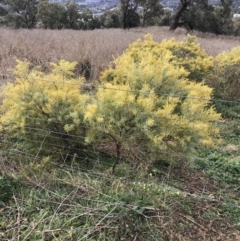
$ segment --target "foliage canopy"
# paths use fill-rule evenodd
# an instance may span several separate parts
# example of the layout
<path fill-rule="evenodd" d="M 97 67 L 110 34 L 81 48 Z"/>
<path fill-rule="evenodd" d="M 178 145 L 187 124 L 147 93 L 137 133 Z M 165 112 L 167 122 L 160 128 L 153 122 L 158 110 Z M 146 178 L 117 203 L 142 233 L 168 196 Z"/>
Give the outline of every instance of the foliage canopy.
<path fill-rule="evenodd" d="M 208 78 L 208 82 L 215 90 L 215 97 L 217 98 L 229 100 L 235 100 L 239 101 L 240 99 L 240 47 L 236 47 L 228 51 L 226 51 L 216 56 L 215 60 L 214 73 Z"/>
<path fill-rule="evenodd" d="M 197 83 L 188 79 L 194 67 L 186 69 L 183 63 L 179 63 L 178 57 L 174 55 L 175 48 L 169 48 L 167 44 L 174 41 L 159 43 L 153 41 L 150 36 L 146 36 L 144 41 L 139 40 L 130 45 L 123 55 L 118 58 L 114 61 L 114 66 L 102 73 L 100 86 L 98 86 L 97 97 L 87 108 L 85 118 L 89 123 L 91 127 L 91 131 L 87 134 L 87 141 L 103 143 L 110 149 L 115 147 L 116 153 L 119 159 L 122 154 L 139 160 L 144 157 L 151 160 L 162 159 L 169 161 L 172 159 L 183 160 L 186 153 L 190 153 L 195 148 L 200 145 L 205 145 L 214 146 L 213 138 L 218 133 L 218 129 L 214 127 L 213 122 L 218 120 L 220 117 L 209 104 L 211 97 L 212 89 L 202 83 Z M 178 45 L 185 44 L 183 42 Z"/>
<path fill-rule="evenodd" d="M 236 47 L 228 51 L 223 52 L 217 56 L 216 56 L 215 60 L 214 69 L 212 73 L 207 77 L 206 83 L 214 89 L 214 93 L 213 91 L 215 101 L 215 105 L 218 111 L 222 113 L 222 116 L 230 118 L 235 118 L 235 117 L 239 118 L 239 113 L 240 107 L 239 109 L 240 93 L 240 47 Z"/>
<path fill-rule="evenodd" d="M 213 58 L 207 55 L 205 51 L 201 49 L 199 44 L 197 42 L 197 38 L 194 36 L 188 35 L 184 40 L 179 42 L 174 39 L 170 40 L 164 40 L 161 44 L 162 47 L 167 49 L 170 50 L 173 55 L 174 56 L 172 62 L 179 66 L 185 67 L 184 68 L 187 72 L 188 70 L 188 78 L 193 81 L 200 82 L 205 80 L 206 78 L 211 72 L 213 68 L 214 63 L 213 62 Z"/>
<path fill-rule="evenodd" d="M 75 135 L 84 136 L 85 130 L 83 124 L 83 110 L 89 97 L 85 94 L 81 94 L 78 86 L 82 84 L 84 80 L 81 78 L 76 80 L 73 76 L 73 70 L 76 65 L 76 62 L 70 63 L 61 59 L 58 64 L 52 63 L 52 71 L 46 74 L 40 71 L 39 68 L 31 69 L 28 61 L 17 61 L 17 65 L 15 71 L 16 79 L 15 83 L 8 83 L 3 90 L 4 99 L 1 108 L 3 114 L 0 119 L 1 129 L 7 133 L 6 137 L 23 146 L 29 153 L 36 154 L 37 151 L 41 155 L 45 155 L 56 156 L 61 155 L 65 159 L 65 155 L 77 153 L 75 148 L 81 149 L 85 138 L 75 140 Z"/>

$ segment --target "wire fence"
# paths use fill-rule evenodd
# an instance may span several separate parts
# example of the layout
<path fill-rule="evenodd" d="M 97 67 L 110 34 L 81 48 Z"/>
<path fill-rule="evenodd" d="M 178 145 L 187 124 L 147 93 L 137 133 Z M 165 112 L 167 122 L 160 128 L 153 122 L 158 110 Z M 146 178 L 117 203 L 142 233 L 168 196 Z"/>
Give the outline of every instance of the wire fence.
<path fill-rule="evenodd" d="M 113 166 L 113 162 L 101 157 L 104 155 L 113 160 L 117 159 L 115 155 L 110 155 L 113 153 L 104 152 L 104 147 L 103 149 L 95 147 L 96 148 L 89 149 L 84 145 L 85 135 L 78 135 L 66 133 L 62 130 L 48 129 L 47 126 L 39 129 L 39 126 L 31 125 L 28 126 L 28 120 L 34 122 L 38 121 L 41 122 L 47 121 L 47 116 L 42 118 L 25 115 L 26 123 L 24 127 L 24 135 L 21 137 L 11 137 L 6 139 L 2 139 L 2 152 L 5 153 L 8 158 L 16 157 L 18 156 L 41 162 L 45 157 L 44 152 L 44 148 L 48 147 L 46 154 L 49 155 L 58 155 L 60 160 L 61 161 L 51 161 L 52 165 L 67 170 L 79 172 L 86 172 L 88 176 L 97 177 L 102 177 L 109 178 L 109 176 L 104 174 L 98 169 L 99 163 L 104 165 L 105 167 L 110 168 Z M 217 198 L 211 197 L 204 193 L 204 187 L 202 193 L 192 193 L 189 191 L 174 190 L 165 183 L 156 184 L 156 188 L 177 194 L 189 196 L 189 197 L 200 200 L 204 200 L 232 207 L 240 208 L 238 204 L 223 201 Z M 180 95 L 166 93 L 168 94 L 161 93 L 160 95 L 164 97 L 185 98 L 202 101 L 208 101 L 211 103 L 224 103 L 232 105 L 228 109 L 235 108 L 240 108 L 240 101 L 236 101 L 217 99 L 206 99 L 199 96 L 191 97 Z M 153 92 L 149 92 L 136 90 L 115 88 L 108 88 L 104 86 L 94 86 L 94 89 L 107 89 L 115 91 L 122 91 L 131 93 L 135 93 L 147 95 L 156 94 Z M 160 151 L 163 155 L 169 155 L 173 158 L 192 158 L 192 156 L 176 152 Z M 38 146 L 38 149 L 31 151 L 24 147 L 25 140 L 29 143 L 34 143 L 34 147 Z M 74 166 L 70 165 L 73 160 L 80 163 L 86 161 L 91 164 L 91 167 L 78 165 Z M 50 84 L 53 84 L 52 80 L 41 78 L 37 79 L 31 79 L 31 81 L 46 81 Z M 67 82 L 67 85 L 77 86 L 80 89 L 86 86 L 85 84 L 75 84 Z M 132 179 L 127 177 L 123 177 L 125 182 L 133 183 Z M 51 124 L 62 124 L 59 120 L 51 120 Z M 137 144 L 133 144 L 132 149 L 136 152 L 138 151 Z M 83 128 L 87 129 L 91 127 L 79 124 L 79 128 Z M 140 150 L 147 153 L 149 149 L 147 147 Z M 66 84 L 65 80 L 53 83 Z M 115 202 L 122 205 L 120 200 L 115 199 Z M 194 156 L 194 160 L 201 159 L 199 156 Z M 222 135 L 228 135 L 227 131 L 226 133 L 222 133 Z M 98 202 L 100 200 L 90 200 Z M 238 119 L 236 119 L 236 123 L 238 123 Z M 122 177 L 119 179 L 123 180 Z"/>
<path fill-rule="evenodd" d="M 20 80 L 39 81 L 47 83 L 49 83 L 49 85 L 56 84 L 66 84 L 72 86 L 78 86 L 80 91 L 80 89 L 85 87 L 87 88 L 91 87 L 94 89 L 102 89 L 118 91 L 133 93 L 153 95 L 157 94 L 155 93 L 157 92 L 149 91 L 141 91 L 141 90 L 121 88 L 107 87 L 103 85 L 99 85 L 82 83 L 74 83 L 63 78 L 64 79 L 57 81 L 52 79 L 41 77 L 43 78 L 32 78 L 34 77 L 28 78 L 30 77 L 22 75 L 24 76 L 19 75 L 15 76 L 11 74 L 6 75 L 9 79 L 14 78 L 19 78 Z M 225 103 L 240 104 L 240 100 L 229 100 L 210 98 L 204 98 L 200 96 L 189 96 L 176 94 L 166 93 L 156 93 L 159 95 L 164 97 L 185 98 L 189 99 L 205 101 L 209 101 L 215 103 Z"/>

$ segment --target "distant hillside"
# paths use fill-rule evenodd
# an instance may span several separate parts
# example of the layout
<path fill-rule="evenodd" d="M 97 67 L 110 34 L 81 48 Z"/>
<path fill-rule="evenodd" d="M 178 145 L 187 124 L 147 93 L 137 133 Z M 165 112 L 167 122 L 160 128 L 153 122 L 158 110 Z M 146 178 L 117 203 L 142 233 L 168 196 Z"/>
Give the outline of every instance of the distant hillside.
<path fill-rule="evenodd" d="M 104 4 L 111 3 L 109 4 L 115 3 L 117 4 L 121 1 L 119 0 L 72 0 L 73 2 L 81 4 L 81 3 L 92 4 Z M 166 6 L 176 8 L 178 6 L 179 2 L 179 0 L 162 0 L 160 1 L 163 6 Z M 210 0 L 207 2 L 211 5 L 221 5 L 221 0 Z M 240 5 L 240 0 L 233 0 L 233 6 L 235 7 L 239 7 Z M 56 2 L 63 3 L 63 4 L 67 1 L 63 0 L 50 0 L 50 2 Z"/>
<path fill-rule="evenodd" d="M 111 2 L 109 3 L 116 2 L 117 2 L 118 4 L 119 0 L 72 0 L 73 2 L 78 3 L 85 3 L 83 2 L 88 3 L 93 3 L 91 2 L 98 3 L 106 3 Z M 67 1 L 63 0 L 50 0 L 50 2 L 55 2 L 64 3 Z"/>

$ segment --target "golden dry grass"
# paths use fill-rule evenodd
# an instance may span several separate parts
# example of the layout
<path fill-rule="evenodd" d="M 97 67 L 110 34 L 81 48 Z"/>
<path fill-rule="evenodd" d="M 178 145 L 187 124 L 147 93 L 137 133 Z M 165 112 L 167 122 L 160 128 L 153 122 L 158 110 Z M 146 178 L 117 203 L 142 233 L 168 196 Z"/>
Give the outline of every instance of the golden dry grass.
<path fill-rule="evenodd" d="M 182 40 L 186 35 L 186 31 L 180 28 L 174 32 L 170 32 L 167 27 L 151 27 L 149 28 L 138 28 L 129 30 L 115 29 L 108 29 L 89 31 L 59 30 L 42 30 L 38 29 L 32 30 L 28 30 L 24 29 L 20 30 L 0 29 L 0 79 L 2 79 L 2 83 L 6 82 L 11 71 L 10 69 L 14 67 L 16 62 L 15 59 L 27 59 L 34 65 L 41 65 L 44 69 L 48 68 L 50 62 L 56 62 L 61 59 L 78 62 L 77 73 L 81 75 L 84 63 L 89 62 L 91 66 L 90 75 L 90 81 L 98 80 L 100 72 L 108 66 L 111 60 L 121 54 L 127 47 L 131 43 L 137 39 L 142 37 L 147 33 L 151 33 L 155 41 L 161 41 L 164 39 L 176 38 L 178 40 Z M 200 45 L 209 54 L 214 56 L 223 51 L 228 50 L 238 45 L 240 38 L 236 37 L 218 36 L 207 34 L 197 33 L 193 33 L 198 36 Z"/>

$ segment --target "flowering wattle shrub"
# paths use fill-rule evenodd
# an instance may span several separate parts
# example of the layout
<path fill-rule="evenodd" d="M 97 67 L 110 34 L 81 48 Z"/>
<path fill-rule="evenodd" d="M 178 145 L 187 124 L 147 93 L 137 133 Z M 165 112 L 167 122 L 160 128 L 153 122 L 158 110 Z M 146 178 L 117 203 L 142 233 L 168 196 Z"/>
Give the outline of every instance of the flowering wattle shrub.
<path fill-rule="evenodd" d="M 3 91 L 3 101 L 1 107 L 0 127 L 4 134 L 4 138 L 28 153 L 45 156 L 65 159 L 74 155 L 85 156 L 93 152 L 87 150 L 87 145 L 91 143 L 94 147 L 117 157 L 117 161 L 123 157 L 126 161 L 138 163 L 143 161 L 164 160 L 169 162 L 185 160 L 198 146 L 216 146 L 218 130 L 213 123 L 221 118 L 210 105 L 212 89 L 204 84 L 203 80 L 212 67 L 210 58 L 196 45 L 194 37 L 188 36 L 186 40 L 179 42 L 172 40 L 159 43 L 152 40 L 151 36 L 147 35 L 144 41 L 138 40 L 130 45 L 128 49 L 119 57 L 115 60 L 113 66 L 103 72 L 99 83 L 93 91 L 87 94 L 82 92 L 79 86 L 83 84 L 84 79 L 75 79 L 73 73 L 76 63 L 72 63 L 62 60 L 56 64 L 52 63 L 52 70 L 49 74 L 41 72 L 39 68 L 31 69 L 29 63 L 18 61 L 15 73 L 17 81 L 6 85 Z"/>
<path fill-rule="evenodd" d="M 18 148 L 22 148 L 29 154 L 37 154 L 47 156 L 60 156 L 64 159 L 68 155 L 73 154 L 84 145 L 85 128 L 83 124 L 84 109 L 89 98 L 87 95 L 80 93 L 79 85 L 83 83 L 84 79 L 75 79 L 73 76 L 73 70 L 77 64 L 61 60 L 58 64 L 52 63 L 52 71 L 47 74 L 41 72 L 38 68 L 34 69 L 30 69 L 30 64 L 26 61 L 22 62 L 18 60 L 15 72 L 16 80 L 14 83 L 9 83 L 4 87 L 3 94 L 3 101 L 1 107 L 2 114 L 0 120 L 0 126 L 9 142 L 14 144 L 18 143 Z M 77 139 L 72 136 L 83 136 Z"/>
<path fill-rule="evenodd" d="M 104 143 L 104 147 L 115 152 L 118 158 L 124 155 L 127 158 L 134 158 L 138 160 L 148 160 L 164 159 L 168 161 L 185 159 L 185 156 L 189 154 L 197 147 L 202 145 L 213 146 L 216 142 L 214 138 L 218 131 L 213 122 L 217 121 L 220 117 L 209 104 L 211 99 L 212 89 L 202 83 L 189 79 L 193 70 L 192 76 L 197 76 L 198 68 L 186 68 L 184 64 L 179 64 L 179 56 L 176 57 L 174 51 L 169 46 L 170 42 L 156 43 L 148 35 L 144 41 L 139 40 L 133 43 L 120 57 L 115 60 L 114 65 L 102 73 L 101 77 L 101 81 L 97 89 L 96 97 L 86 109 L 85 119 L 91 127 L 91 131 L 87 132 L 87 142 Z M 202 65 L 202 68 L 208 70 L 208 67 L 207 62 Z M 176 45 L 185 47 L 184 42 Z"/>
<path fill-rule="evenodd" d="M 214 88 L 214 94 L 215 98 L 220 99 L 238 101 L 240 100 L 240 47 L 236 47 L 228 51 L 226 51 L 216 56 L 215 60 L 215 64 L 213 74 L 211 75 L 207 78 L 207 82 L 210 86 Z"/>

